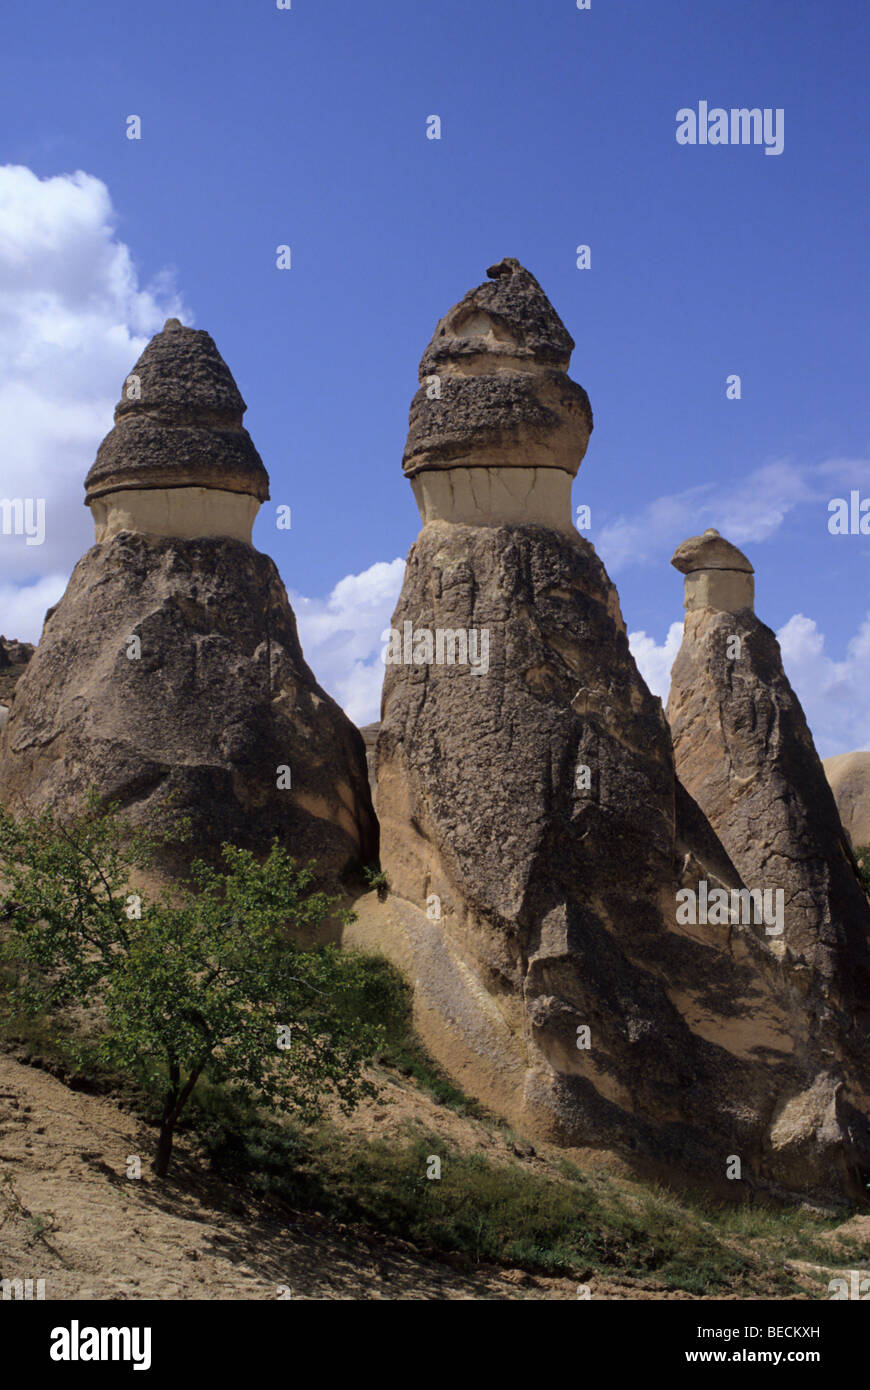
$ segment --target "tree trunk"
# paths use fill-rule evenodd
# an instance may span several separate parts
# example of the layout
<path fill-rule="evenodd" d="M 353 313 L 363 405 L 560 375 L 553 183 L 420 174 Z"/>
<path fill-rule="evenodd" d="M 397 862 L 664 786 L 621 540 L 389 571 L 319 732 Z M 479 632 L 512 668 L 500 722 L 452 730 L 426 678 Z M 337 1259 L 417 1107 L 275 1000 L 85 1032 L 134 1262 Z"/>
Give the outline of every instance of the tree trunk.
<path fill-rule="evenodd" d="M 176 1063 L 170 1062 L 170 1088 L 165 1100 L 153 1170 L 156 1176 L 163 1177 L 167 1174 L 171 1158 L 175 1126 L 180 1115 L 206 1063 L 209 1054 L 208 1050 L 191 1072 L 184 1087 L 179 1091 L 181 1077 L 180 1069 Z"/>
<path fill-rule="evenodd" d="M 153 1165 L 154 1173 L 160 1177 L 166 1176 L 171 1158 L 174 1130 L 178 1112 L 178 1093 L 180 1081 L 180 1069 L 173 1056 L 169 1057 L 169 1088 L 165 1097 L 157 1149 Z"/>
<path fill-rule="evenodd" d="M 168 1119 L 164 1119 L 161 1125 L 156 1153 L 153 1165 L 153 1170 L 156 1176 L 163 1177 L 167 1175 L 171 1157 L 175 1124 L 174 1116 Z"/>

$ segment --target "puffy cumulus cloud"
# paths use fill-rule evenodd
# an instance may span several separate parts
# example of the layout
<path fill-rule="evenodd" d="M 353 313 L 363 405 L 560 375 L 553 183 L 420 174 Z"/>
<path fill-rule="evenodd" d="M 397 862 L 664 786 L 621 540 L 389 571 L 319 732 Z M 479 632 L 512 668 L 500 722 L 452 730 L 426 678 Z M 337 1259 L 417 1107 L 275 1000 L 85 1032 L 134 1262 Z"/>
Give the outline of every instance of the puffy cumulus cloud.
<path fill-rule="evenodd" d="M 127 374 L 149 338 L 170 315 L 192 320 L 173 287 L 171 272 L 163 270 L 148 286 L 141 286 L 130 250 L 117 236 L 110 195 L 105 183 L 83 171 L 41 179 L 25 166 L 0 166 L 0 435 L 4 439 L 3 497 L 45 499 L 47 532 L 42 546 L 27 546 L 24 536 L 0 534 L 0 578 L 32 582 L 36 577 L 67 570 L 93 541 L 92 523 L 83 503 L 82 482 L 101 439 L 111 426 L 113 409 Z"/>
<path fill-rule="evenodd" d="M 811 503 L 825 508 L 834 493 L 848 497 L 849 489 L 870 484 L 870 463 L 866 460 L 835 459 L 812 465 L 798 465 L 787 460 L 767 463 L 739 479 L 728 480 L 727 484 L 706 483 L 653 500 L 633 515 L 622 515 L 602 527 L 596 538 L 596 546 L 611 574 L 632 565 L 667 559 L 680 542 L 712 525 L 737 546 L 765 541 L 779 529 L 787 515 L 799 505 Z"/>
<path fill-rule="evenodd" d="M 643 631 L 630 633 L 628 638 L 630 649 L 642 676 L 651 691 L 665 702 L 669 693 L 671 668 L 681 645 L 683 632 L 683 622 L 673 622 L 670 626 L 664 642 L 660 645 Z"/>
<path fill-rule="evenodd" d="M 825 651 L 825 636 L 819 631 L 816 621 L 801 614 L 793 615 L 777 634 L 787 675 L 801 702 L 821 757 L 862 749 L 870 749 L 870 705 L 866 696 L 870 685 L 870 611 L 855 636 L 848 643 L 844 659 L 836 660 Z"/>
<path fill-rule="evenodd" d="M 403 581 L 405 562 L 398 558 L 390 562 L 377 562 L 361 573 L 347 576 L 338 582 L 326 599 L 309 598 L 293 592 L 290 597 L 297 619 L 305 658 L 321 684 L 358 726 L 379 720 L 384 668 L 382 654 L 385 647 L 385 636 Z"/>
<path fill-rule="evenodd" d="M 37 643 L 41 634 L 45 612 L 59 601 L 66 586 L 66 576 L 61 574 L 51 574 L 31 584 L 21 586 L 0 582 L 0 625 L 3 635 L 18 640 Z"/>

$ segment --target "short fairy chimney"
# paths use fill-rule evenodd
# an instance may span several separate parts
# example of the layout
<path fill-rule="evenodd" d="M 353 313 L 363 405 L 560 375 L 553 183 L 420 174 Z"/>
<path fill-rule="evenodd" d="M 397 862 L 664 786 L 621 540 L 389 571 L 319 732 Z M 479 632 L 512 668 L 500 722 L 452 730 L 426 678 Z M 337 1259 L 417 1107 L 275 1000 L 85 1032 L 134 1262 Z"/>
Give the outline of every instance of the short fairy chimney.
<path fill-rule="evenodd" d="M 715 528 L 708 528 L 703 534 L 684 541 L 673 554 L 671 564 L 685 576 L 684 608 L 688 611 L 705 608 L 723 612 L 738 612 L 744 609 L 754 610 L 754 568 L 740 550 L 721 536 Z"/>
<path fill-rule="evenodd" d="M 672 668 L 667 716 L 671 727 L 677 776 L 706 816 L 747 888 L 781 894 L 782 920 L 771 947 L 795 968 L 793 978 L 815 980 L 818 1017 L 839 1007 L 850 1030 L 860 1016 L 865 1038 L 870 1012 L 870 911 L 828 782 L 798 698 L 787 678 L 776 634 L 753 613 L 753 568 L 736 547 L 711 530 L 680 545 L 671 562 L 686 575 L 686 617 L 681 647 Z"/>
<path fill-rule="evenodd" d="M 533 275 L 511 257 L 488 269 L 489 281 L 468 292 L 439 323 L 419 366 L 420 387 L 411 405 L 409 435 L 403 461 L 424 525 L 435 520 L 473 525 L 540 524 L 572 533 L 571 486 L 585 453 L 594 421 L 586 391 L 566 375 L 575 343 Z"/>
<path fill-rule="evenodd" d="M 147 346 L 124 383 L 121 399 L 114 412 L 114 427 L 102 443 L 86 480 L 86 504 L 91 508 L 98 544 L 123 531 L 179 538 L 226 537 L 251 543 L 252 527 L 261 503 L 269 498 L 268 474 L 242 420 L 247 407 L 229 370 L 208 333 L 184 326 L 172 317 Z"/>

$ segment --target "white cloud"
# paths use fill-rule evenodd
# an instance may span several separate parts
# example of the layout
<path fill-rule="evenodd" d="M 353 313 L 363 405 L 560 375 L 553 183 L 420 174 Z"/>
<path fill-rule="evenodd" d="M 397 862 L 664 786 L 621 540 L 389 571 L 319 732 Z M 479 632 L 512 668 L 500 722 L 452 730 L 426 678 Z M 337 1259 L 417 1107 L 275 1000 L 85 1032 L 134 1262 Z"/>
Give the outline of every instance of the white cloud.
<path fill-rule="evenodd" d="M 361 573 L 347 576 L 338 582 L 326 599 L 308 598 L 293 592 L 290 597 L 296 615 L 305 658 L 320 682 L 356 724 L 363 725 L 379 719 L 384 669 L 382 654 L 384 647 L 383 634 L 388 627 L 403 581 L 405 562 L 399 557 L 391 562 L 377 562 Z"/>
<path fill-rule="evenodd" d="M 671 624 L 664 642 L 661 646 L 643 631 L 628 634 L 629 645 L 641 675 L 652 692 L 666 702 L 670 686 L 670 676 L 671 668 L 681 645 L 683 633 L 683 623 L 678 621 Z"/>
<path fill-rule="evenodd" d="M 844 660 L 836 661 L 825 652 L 825 637 L 818 629 L 816 621 L 801 614 L 793 615 L 778 632 L 786 673 L 801 702 L 820 755 L 824 757 L 860 749 L 870 749 L 870 706 L 866 695 L 870 685 L 870 611 L 855 636 L 849 641 Z"/>
<path fill-rule="evenodd" d="M 149 338 L 169 315 L 192 320 L 172 286 L 171 272 L 161 271 L 149 286 L 141 287 L 129 248 L 117 238 L 111 198 L 104 182 L 83 172 L 41 179 L 23 166 L 0 166 L 0 433 L 4 448 L 2 496 L 45 499 L 47 536 L 42 546 L 28 546 L 22 536 L 0 535 L 0 573 L 5 580 L 31 581 L 38 575 L 67 571 L 93 542 L 92 522 L 83 502 L 83 481 L 101 439 L 111 427 L 113 409 L 127 374 Z M 11 619 L 3 618 L 8 635 L 18 636 Z"/>
<path fill-rule="evenodd" d="M 56 604 L 64 592 L 67 581 L 65 574 L 54 574 L 45 577 L 32 584 L 23 586 L 0 582 L 0 622 L 2 626 L 2 634 L 8 638 L 37 643 L 41 634 L 44 617 L 48 608 Z"/>
<path fill-rule="evenodd" d="M 827 504 L 833 492 L 847 497 L 849 489 L 870 482 L 870 461 L 838 459 L 811 465 L 798 465 L 785 460 L 765 464 L 741 478 L 721 484 L 706 483 L 653 500 L 633 515 L 622 515 L 603 526 L 594 543 L 611 575 L 633 563 L 663 562 L 680 542 L 712 525 L 737 546 L 764 541 L 777 531 L 788 514 L 799 505 L 807 503 Z"/>

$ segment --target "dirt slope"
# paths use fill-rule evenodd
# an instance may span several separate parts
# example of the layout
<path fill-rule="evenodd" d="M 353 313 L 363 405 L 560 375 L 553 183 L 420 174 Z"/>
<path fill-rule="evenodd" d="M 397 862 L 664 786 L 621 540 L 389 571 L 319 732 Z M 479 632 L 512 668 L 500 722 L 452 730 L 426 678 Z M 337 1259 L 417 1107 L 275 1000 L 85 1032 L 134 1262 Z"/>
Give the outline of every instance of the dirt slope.
<path fill-rule="evenodd" d="M 0 1278 L 45 1278 L 45 1299 L 275 1299 L 282 1285 L 297 1299 L 575 1299 L 578 1287 L 569 1280 L 533 1278 L 521 1272 L 481 1267 L 470 1276 L 398 1242 L 386 1243 L 313 1216 L 301 1217 L 294 1226 L 197 1171 L 182 1146 L 175 1177 L 162 1185 L 151 1180 L 147 1159 L 154 1135 L 112 1101 L 71 1090 L 48 1074 L 0 1054 Z M 618 1287 L 601 1281 L 597 1296 L 656 1296 L 642 1285 Z M 142 1178 L 126 1178 L 127 1156 L 142 1155 Z"/>

